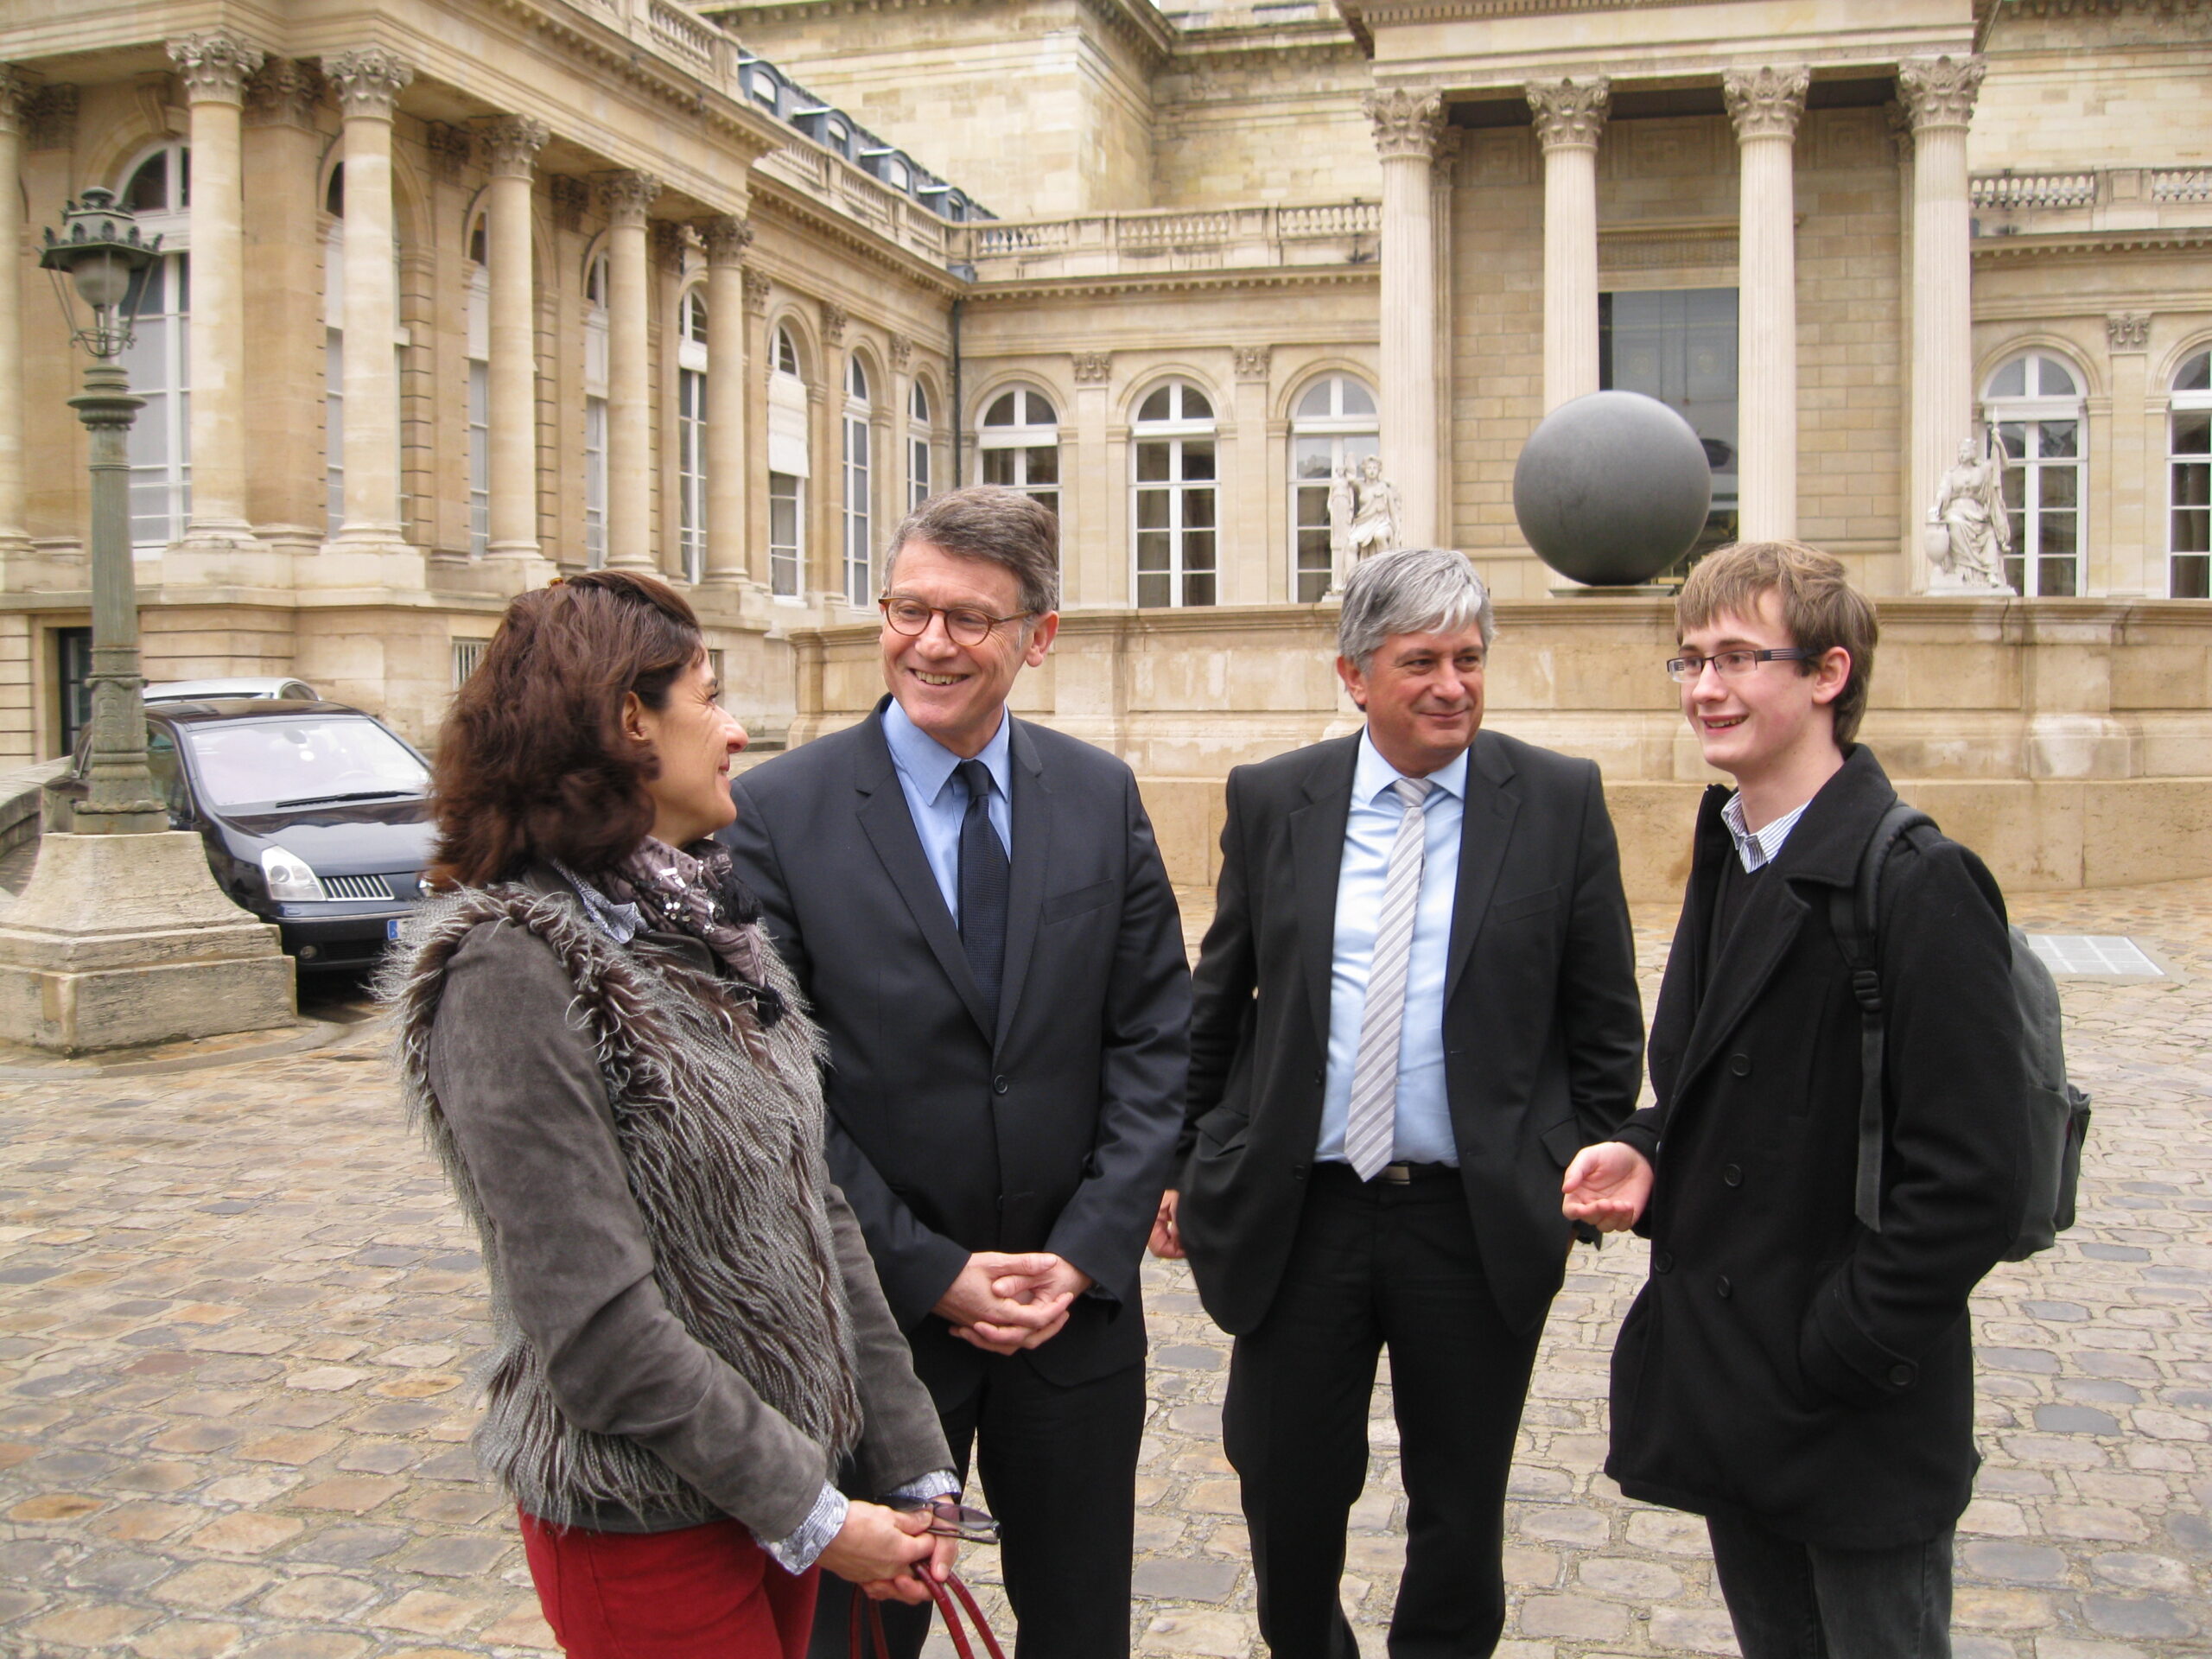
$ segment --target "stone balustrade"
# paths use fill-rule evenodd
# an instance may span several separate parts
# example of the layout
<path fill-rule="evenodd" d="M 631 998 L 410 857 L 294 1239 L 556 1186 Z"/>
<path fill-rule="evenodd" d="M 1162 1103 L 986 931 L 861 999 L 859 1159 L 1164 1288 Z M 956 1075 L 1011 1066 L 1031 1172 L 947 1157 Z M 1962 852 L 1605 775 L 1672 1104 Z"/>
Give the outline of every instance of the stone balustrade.
<path fill-rule="evenodd" d="M 893 190 L 841 156 L 803 137 L 795 135 L 783 148 L 760 159 L 753 171 L 793 188 L 819 205 L 855 220 L 887 240 L 938 266 L 956 258 L 951 237 L 962 233 L 900 192 Z"/>
<path fill-rule="evenodd" d="M 948 228 L 952 257 L 973 266 L 979 281 L 1109 276 L 1179 270 L 1332 264 L 1368 262 L 1376 256 L 1382 219 L 1377 202 L 1357 201 L 1204 211 L 1137 211 L 1043 220 L 994 221 Z"/>
<path fill-rule="evenodd" d="M 2212 167 L 2086 168 L 2060 171 L 1976 173 L 1971 177 L 1969 193 L 1977 237 L 2201 227 L 2212 224 Z"/>

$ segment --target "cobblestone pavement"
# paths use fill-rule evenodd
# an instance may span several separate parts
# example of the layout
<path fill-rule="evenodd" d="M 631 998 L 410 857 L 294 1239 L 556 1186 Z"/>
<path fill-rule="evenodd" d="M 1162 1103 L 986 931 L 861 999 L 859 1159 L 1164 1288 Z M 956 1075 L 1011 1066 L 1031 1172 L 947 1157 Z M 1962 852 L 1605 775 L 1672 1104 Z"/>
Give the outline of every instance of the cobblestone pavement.
<path fill-rule="evenodd" d="M 469 1236 L 423 1152 L 403 1130 L 373 1032 L 315 1052 L 156 1077 L 0 1079 L 0 1653 L 324 1659 L 542 1653 L 549 1649 L 505 1506 L 473 1477 L 466 1369 L 484 1334 L 480 1273 Z M 2212 1652 L 2212 882 L 2020 899 L 2019 918 L 2041 930 L 2133 933 L 2193 977 L 2185 982 L 2066 985 L 2073 1068 L 2098 1099 L 2080 1226 L 2044 1258 L 1998 1270 L 1978 1299 L 1984 1473 L 1961 1534 L 1957 1617 L 1962 1659 L 2122 1659 Z M 1616 1324 L 1645 1269 L 1641 1244 L 1580 1253 L 1548 1329 L 1522 1440 L 1510 1517 L 1510 1659 L 1734 1651 L 1697 1521 L 1624 1501 L 1601 1475 L 1606 1358 Z M 1258 1651 L 1236 1487 L 1217 1443 L 1226 1350 L 1179 1270 L 1150 1267 L 1154 1410 L 1139 1481 L 1138 1643 L 1146 1651 L 1240 1657 Z M 1355 1514 L 1345 1591 L 1369 1649 L 1378 1652 L 1401 1560 L 1402 1506 L 1386 1389 L 1376 1400 L 1371 1485 Z M 1637 914 L 1649 996 L 1671 917 Z"/>

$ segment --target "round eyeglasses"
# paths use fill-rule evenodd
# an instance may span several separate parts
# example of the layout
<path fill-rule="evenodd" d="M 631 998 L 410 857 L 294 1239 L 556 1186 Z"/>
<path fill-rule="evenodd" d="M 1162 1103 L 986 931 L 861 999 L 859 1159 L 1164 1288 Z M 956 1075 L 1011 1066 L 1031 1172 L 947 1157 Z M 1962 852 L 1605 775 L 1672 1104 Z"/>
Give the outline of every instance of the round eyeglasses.
<path fill-rule="evenodd" d="M 931 616 L 944 617 L 946 634 L 957 645 L 974 646 L 982 644 L 997 627 L 1029 620 L 1036 613 L 1029 611 L 1000 618 L 971 607 L 938 607 L 908 597 L 884 596 L 878 604 L 887 622 L 895 631 L 906 636 L 919 636 L 927 630 Z"/>
<path fill-rule="evenodd" d="M 1665 666 L 1669 677 L 1679 683 L 1692 683 L 1699 678 L 1708 663 L 1722 678 L 1738 678 L 1752 671 L 1761 663 L 1772 660 L 1815 661 L 1821 654 L 1808 648 L 1792 646 L 1764 649 L 1736 649 L 1718 652 L 1710 657 L 1687 656 L 1669 659 Z"/>

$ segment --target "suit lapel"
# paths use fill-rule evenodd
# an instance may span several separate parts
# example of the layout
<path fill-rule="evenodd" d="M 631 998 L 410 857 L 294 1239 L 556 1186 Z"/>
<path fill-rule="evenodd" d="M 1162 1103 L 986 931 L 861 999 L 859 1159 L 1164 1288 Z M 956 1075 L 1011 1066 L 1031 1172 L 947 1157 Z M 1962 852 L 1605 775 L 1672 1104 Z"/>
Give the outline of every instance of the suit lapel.
<path fill-rule="evenodd" d="M 927 861 L 882 733 L 880 709 L 868 730 L 855 771 L 855 785 L 862 797 L 857 817 L 890 879 L 908 907 L 930 948 L 978 1026 L 989 1036 L 986 1008 L 949 910 Z"/>
<path fill-rule="evenodd" d="M 1044 882 L 1054 829 L 1053 803 L 1047 779 L 1030 734 L 1009 712 L 1013 838 L 1007 931 L 995 1046 L 1009 1030 L 1033 953 L 1039 921 Z"/>
<path fill-rule="evenodd" d="M 1486 914 L 1521 805 L 1519 792 L 1511 786 L 1516 772 L 1502 746 L 1478 733 L 1466 770 L 1459 857 L 1448 948 L 1445 1000 L 1448 1007 Z"/>
<path fill-rule="evenodd" d="M 1811 908 L 1777 864 L 1760 876 L 1706 977 L 1706 990 L 1688 1037 L 1675 1088 L 1677 1099 L 1716 1054 L 1758 999 L 1793 944 Z M 1724 855 L 1737 857 L 1732 844 Z"/>
<path fill-rule="evenodd" d="M 1306 803 L 1287 815 L 1300 964 L 1307 987 L 1314 1029 L 1325 1052 L 1330 1027 L 1335 915 L 1358 738 L 1342 739 L 1337 751 L 1319 761 L 1305 780 Z"/>

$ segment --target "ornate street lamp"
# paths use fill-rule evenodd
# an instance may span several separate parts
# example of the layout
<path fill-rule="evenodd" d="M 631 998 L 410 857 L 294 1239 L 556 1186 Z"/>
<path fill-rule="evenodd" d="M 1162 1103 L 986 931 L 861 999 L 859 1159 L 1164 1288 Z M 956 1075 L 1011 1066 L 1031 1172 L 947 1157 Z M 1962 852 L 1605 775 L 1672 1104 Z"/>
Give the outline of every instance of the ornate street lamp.
<path fill-rule="evenodd" d="M 148 242 L 111 192 L 93 187 L 67 206 L 60 232 L 48 229 L 40 264 L 50 272 L 74 342 L 90 353 L 83 394 L 71 400 L 90 436 L 91 507 L 90 560 L 92 595 L 92 737 L 86 797 L 75 810 L 73 829 L 79 834 L 143 834 L 168 830 L 166 809 L 155 798 L 147 766 L 134 564 L 129 534 L 127 436 L 143 399 L 130 394 L 119 358 L 130 345 L 148 270 L 160 256 L 159 236 Z M 81 322 L 78 302 L 91 314 L 90 324 Z"/>

